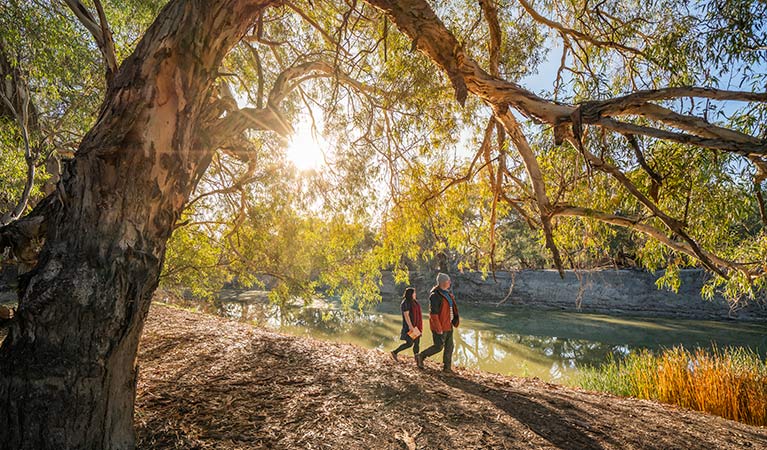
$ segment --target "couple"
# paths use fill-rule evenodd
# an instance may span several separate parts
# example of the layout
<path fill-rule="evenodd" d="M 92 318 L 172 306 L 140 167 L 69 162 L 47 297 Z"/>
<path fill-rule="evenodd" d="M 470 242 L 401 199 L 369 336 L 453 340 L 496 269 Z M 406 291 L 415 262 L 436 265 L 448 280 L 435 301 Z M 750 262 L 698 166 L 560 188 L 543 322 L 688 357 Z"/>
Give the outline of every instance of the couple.
<path fill-rule="evenodd" d="M 429 308 L 429 321 L 434 344 L 419 354 L 420 335 L 423 330 L 421 307 L 417 300 L 415 289 L 411 287 L 406 289 L 401 305 L 403 320 L 403 325 L 400 339 L 405 340 L 403 344 L 391 352 L 392 358 L 398 361 L 398 353 L 413 346 L 415 358 L 418 367 L 424 369 L 423 360 L 443 350 L 443 371 L 452 372 L 451 364 L 453 348 L 453 328 L 459 326 L 459 317 L 457 305 L 451 289 L 451 280 L 447 274 L 439 273 L 437 277 L 437 285 L 430 291 Z"/>

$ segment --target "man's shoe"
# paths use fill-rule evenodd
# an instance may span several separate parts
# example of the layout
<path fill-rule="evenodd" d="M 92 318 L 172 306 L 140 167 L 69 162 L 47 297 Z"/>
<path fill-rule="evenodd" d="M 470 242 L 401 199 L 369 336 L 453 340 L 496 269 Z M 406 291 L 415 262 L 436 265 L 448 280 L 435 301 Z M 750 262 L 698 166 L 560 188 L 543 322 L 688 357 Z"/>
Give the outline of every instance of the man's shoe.
<path fill-rule="evenodd" d="M 390 354 L 393 360 L 398 362 L 398 357 L 396 352 L 392 351 L 391 350 Z"/>
<path fill-rule="evenodd" d="M 420 369 L 424 369 L 423 358 L 422 354 L 419 354 L 415 356 L 416 363 L 418 368 Z"/>

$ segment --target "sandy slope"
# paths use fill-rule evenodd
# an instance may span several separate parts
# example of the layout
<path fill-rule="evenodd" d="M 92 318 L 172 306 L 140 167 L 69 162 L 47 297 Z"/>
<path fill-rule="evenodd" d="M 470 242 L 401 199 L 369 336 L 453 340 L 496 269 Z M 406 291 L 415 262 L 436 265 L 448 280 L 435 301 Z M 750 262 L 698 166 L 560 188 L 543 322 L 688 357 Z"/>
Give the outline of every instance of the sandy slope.
<path fill-rule="evenodd" d="M 142 341 L 136 419 L 140 448 L 397 449 L 401 448 L 456 449 L 521 449 L 525 448 L 604 449 L 652 448 L 675 449 L 767 449 L 767 429 L 752 427 L 704 414 L 642 400 L 624 399 L 552 385 L 535 380 L 512 378 L 461 369 L 454 375 L 443 375 L 434 363 L 425 371 L 416 370 L 411 358 L 396 364 L 385 354 L 352 346 L 283 335 L 214 317 L 153 305 Z"/>

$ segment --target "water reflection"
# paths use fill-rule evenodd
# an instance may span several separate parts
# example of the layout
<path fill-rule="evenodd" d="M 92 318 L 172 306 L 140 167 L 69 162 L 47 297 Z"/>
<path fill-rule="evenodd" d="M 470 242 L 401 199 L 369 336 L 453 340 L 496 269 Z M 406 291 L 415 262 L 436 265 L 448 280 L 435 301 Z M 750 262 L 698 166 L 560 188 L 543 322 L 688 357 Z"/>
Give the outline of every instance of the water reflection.
<path fill-rule="evenodd" d="M 459 364 L 492 372 L 522 376 L 535 376 L 548 380 L 561 380 L 574 373 L 577 368 L 585 364 L 597 365 L 609 357 L 625 356 L 629 351 L 629 347 L 624 345 L 614 345 L 582 339 L 565 339 L 554 336 L 536 336 L 506 333 L 498 333 L 486 330 L 460 329 L 457 334 L 455 360 Z"/>
<path fill-rule="evenodd" d="M 767 349 L 767 324 L 659 319 L 639 319 L 573 312 L 532 310 L 521 307 L 496 307 L 462 305 L 462 325 L 455 334 L 456 348 L 454 358 L 456 364 L 492 372 L 520 376 L 534 376 L 546 380 L 563 382 L 584 365 L 597 365 L 610 358 L 621 357 L 638 348 L 656 348 L 683 345 L 689 348 L 715 344 L 719 346 L 739 345 L 751 347 L 764 356 Z M 397 346 L 401 322 L 397 302 L 384 302 L 371 312 L 344 311 L 337 304 L 317 301 L 307 306 L 300 304 L 275 305 L 268 302 L 265 293 L 252 291 L 245 293 L 227 293 L 208 307 L 208 311 L 291 334 L 351 343 L 365 347 L 388 350 Z M 432 339 L 427 327 L 421 348 L 431 345 Z"/>

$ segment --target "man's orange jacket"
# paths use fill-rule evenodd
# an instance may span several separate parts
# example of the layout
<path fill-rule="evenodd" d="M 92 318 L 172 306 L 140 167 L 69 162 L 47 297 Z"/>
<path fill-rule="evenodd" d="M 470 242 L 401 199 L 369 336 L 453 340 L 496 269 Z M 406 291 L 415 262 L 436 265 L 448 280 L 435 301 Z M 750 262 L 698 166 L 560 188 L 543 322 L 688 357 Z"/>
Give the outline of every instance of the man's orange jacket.
<path fill-rule="evenodd" d="M 452 301 L 453 319 L 451 324 L 451 313 L 450 302 L 441 289 L 437 285 L 430 291 L 430 316 L 429 314 L 430 329 L 434 332 L 440 333 L 452 330 L 453 327 L 458 327 L 459 321 L 458 307 L 452 292 L 447 293 Z"/>

